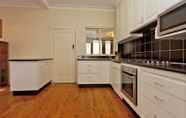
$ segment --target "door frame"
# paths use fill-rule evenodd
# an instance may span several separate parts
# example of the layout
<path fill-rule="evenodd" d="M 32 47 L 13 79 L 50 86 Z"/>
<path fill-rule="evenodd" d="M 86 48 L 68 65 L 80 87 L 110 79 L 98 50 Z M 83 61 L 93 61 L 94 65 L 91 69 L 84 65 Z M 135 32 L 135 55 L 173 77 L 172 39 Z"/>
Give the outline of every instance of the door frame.
<path fill-rule="evenodd" d="M 74 65 L 73 73 L 74 71 L 73 78 L 75 80 L 74 83 L 77 83 L 77 78 L 76 75 L 77 75 L 76 68 L 77 68 L 76 64 L 77 66 L 76 61 L 77 45 L 76 32 L 75 28 L 69 27 L 52 27 L 51 30 L 50 35 L 51 39 L 50 37 L 51 41 L 50 39 L 51 43 L 51 54 L 53 58 L 54 59 L 55 59 L 55 54 L 54 56 L 55 52 L 55 44 L 54 40 L 55 42 L 54 37 L 54 32 L 58 30 L 67 30 L 72 32 L 74 43 L 75 47 L 74 48 L 74 63 L 73 61 Z M 54 69 L 54 68 L 52 65 L 53 70 L 52 68 L 52 77 L 54 77 L 53 73 Z M 54 60 L 52 61 L 54 62 Z M 51 64 L 53 65 L 55 64 Z"/>

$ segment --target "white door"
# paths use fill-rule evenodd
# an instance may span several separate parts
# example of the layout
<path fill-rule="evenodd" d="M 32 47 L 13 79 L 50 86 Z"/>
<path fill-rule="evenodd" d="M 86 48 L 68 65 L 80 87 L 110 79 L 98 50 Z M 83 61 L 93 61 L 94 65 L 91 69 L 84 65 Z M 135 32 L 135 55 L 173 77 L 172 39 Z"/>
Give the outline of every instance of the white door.
<path fill-rule="evenodd" d="M 75 81 L 75 52 L 74 48 L 75 42 L 74 34 L 73 30 L 69 29 L 57 29 L 53 31 L 54 47 L 54 67 L 53 71 L 54 76 L 53 81 L 56 83 L 74 83 Z"/>

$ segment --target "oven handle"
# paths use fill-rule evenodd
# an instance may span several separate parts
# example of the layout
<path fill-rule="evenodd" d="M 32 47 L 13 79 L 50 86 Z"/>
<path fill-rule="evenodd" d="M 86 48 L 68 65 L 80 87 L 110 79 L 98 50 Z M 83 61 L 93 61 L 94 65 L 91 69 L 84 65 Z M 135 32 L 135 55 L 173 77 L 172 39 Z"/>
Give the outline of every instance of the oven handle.
<path fill-rule="evenodd" d="M 136 74 L 132 74 L 124 71 L 122 71 L 122 75 L 125 74 L 126 75 L 127 74 L 129 76 L 133 77 L 134 76 L 135 78 Z"/>
<path fill-rule="evenodd" d="M 136 79 L 136 76 L 131 76 L 127 74 L 123 73 L 122 76 L 122 78 L 125 78 Z"/>

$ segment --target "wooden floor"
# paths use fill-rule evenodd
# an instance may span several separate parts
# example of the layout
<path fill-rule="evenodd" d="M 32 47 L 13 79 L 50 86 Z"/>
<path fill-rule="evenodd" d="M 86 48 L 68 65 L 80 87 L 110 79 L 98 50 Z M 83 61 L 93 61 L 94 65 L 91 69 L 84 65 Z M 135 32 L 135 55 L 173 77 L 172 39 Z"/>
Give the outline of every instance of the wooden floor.
<path fill-rule="evenodd" d="M 130 111 L 126 105 L 121 102 L 119 98 L 115 95 L 111 88 L 80 88 L 76 85 L 72 84 L 61 84 L 56 85 L 52 84 L 53 85 L 50 85 L 42 91 L 39 95 L 33 96 L 13 96 L 9 93 L 8 89 L 6 92 L 0 92 L 0 118 L 136 118 L 136 116 Z"/>

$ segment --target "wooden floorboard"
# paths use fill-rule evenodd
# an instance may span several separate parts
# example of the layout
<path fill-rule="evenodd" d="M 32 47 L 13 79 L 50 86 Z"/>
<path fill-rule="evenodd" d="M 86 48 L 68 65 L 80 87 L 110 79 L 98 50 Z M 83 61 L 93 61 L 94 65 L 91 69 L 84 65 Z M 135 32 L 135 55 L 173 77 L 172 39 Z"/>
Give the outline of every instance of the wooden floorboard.
<path fill-rule="evenodd" d="M 12 96 L 8 90 L 0 93 L 0 118 L 136 118 L 135 114 L 133 114 L 125 104 L 122 104 L 121 100 L 118 98 L 111 88 L 105 87 L 107 88 L 79 88 L 77 85 L 73 84 L 53 84 L 45 88 L 42 92 L 35 96 Z"/>

